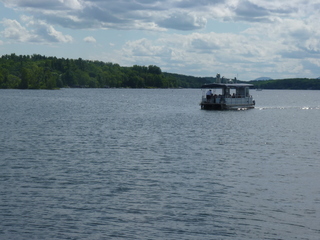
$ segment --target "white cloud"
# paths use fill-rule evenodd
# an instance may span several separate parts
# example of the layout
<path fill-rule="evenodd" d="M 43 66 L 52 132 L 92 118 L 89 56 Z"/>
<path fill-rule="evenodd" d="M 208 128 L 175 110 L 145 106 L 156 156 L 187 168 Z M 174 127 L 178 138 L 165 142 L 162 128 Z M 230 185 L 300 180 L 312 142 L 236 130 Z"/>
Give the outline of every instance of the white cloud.
<path fill-rule="evenodd" d="M 5 28 L 3 32 L 2 32 L 4 37 L 15 41 L 22 42 L 43 42 L 41 43 L 56 42 L 67 43 L 73 41 L 72 37 L 68 35 L 64 35 L 60 32 L 56 30 L 53 26 L 47 24 L 43 21 L 39 20 L 35 20 L 32 17 L 22 16 L 22 22 L 26 25 L 22 26 L 17 20 L 5 19 L 2 22 Z"/>
<path fill-rule="evenodd" d="M 310 74 L 310 67 L 319 64 L 320 50 L 320 32 L 315 32 L 312 27 L 308 26 L 308 20 L 286 20 L 273 23 L 267 23 L 251 26 L 253 27 L 239 34 L 227 33 L 212 33 L 171 34 L 162 34 L 162 37 L 154 40 L 146 39 L 141 39 L 133 41 L 128 41 L 124 46 L 122 50 L 117 52 L 118 57 L 118 61 L 128 65 L 153 63 L 163 67 L 165 71 L 196 75 L 214 75 L 215 72 L 224 72 L 234 77 L 239 73 L 243 73 L 242 77 L 250 80 L 249 75 L 261 76 L 266 74 L 275 77 L 285 71 L 286 76 L 296 76 L 306 74 Z"/>
<path fill-rule="evenodd" d="M 318 0 L 311 0 L 307 3 L 303 0 L 285 0 L 281 1 L 275 0 L 218 0 L 214 1 L 202 0 L 197 1 L 165 0 L 161 1 L 155 0 L 110 0 L 106 1 L 96 0 L 40 0 L 36 1 L 32 0 L 1 0 L 8 6 L 26 12 L 43 20 L 52 25 L 59 25 L 66 28 L 83 29 L 91 28 L 136 29 L 155 30 L 174 29 L 186 31 L 204 29 L 207 22 L 211 19 L 227 21 L 272 22 L 276 18 L 291 18 L 295 16 L 307 16 L 315 11 L 319 11 L 320 5 Z"/>
<path fill-rule="evenodd" d="M 47 9 L 54 10 L 66 10 L 70 9 L 79 10 L 83 7 L 80 1 L 76 0 L 36 0 L 38 1 L 32 0 L 2 0 L 2 1 L 5 5 L 5 6 L 18 9 L 20 8 L 24 8 L 28 11 L 36 11 L 49 10 Z"/>
<path fill-rule="evenodd" d="M 86 37 L 83 39 L 83 40 L 88 43 L 96 43 L 96 39 L 94 37 L 90 36 Z"/>
<path fill-rule="evenodd" d="M 21 26 L 21 25 L 18 21 L 9 19 L 3 19 L 2 23 L 5 28 L 3 32 L 2 33 L 4 37 L 10 39 L 15 40 L 20 42 L 24 42 L 29 41 L 35 37 L 31 34 L 29 32 L 25 27 Z"/>
<path fill-rule="evenodd" d="M 73 38 L 69 35 L 64 35 L 60 32 L 56 30 L 51 26 L 48 26 L 44 25 L 44 29 L 46 29 L 46 31 L 43 35 L 43 37 L 48 38 L 46 39 L 51 39 L 52 42 L 60 42 L 65 43 L 72 42 L 73 40 Z"/>
<path fill-rule="evenodd" d="M 194 14 L 183 12 L 177 12 L 170 14 L 166 19 L 160 20 L 160 21 L 156 23 L 161 27 L 173 29 L 186 30 L 188 31 L 191 30 L 201 29 L 205 27 L 207 20 L 204 18 L 199 16 L 199 17 Z"/>
<path fill-rule="evenodd" d="M 306 15 L 318 10 L 320 6 L 318 0 L 312 0 L 307 3 L 303 0 L 285 0 L 281 1 L 273 0 L 221 0 L 213 1 L 201 0 L 197 1 L 163 0 L 165 1 L 151 0 L 147 1 L 141 0 L 111 0 L 107 1 L 93 0 L 41 0 L 37 1 L 31 0 L 1 0 L 8 6 L 28 13 L 35 16 L 39 19 L 45 20 L 50 24 L 56 24 L 68 28 L 103 28 L 126 29 L 144 29 L 163 30 L 163 28 L 182 30 L 192 30 L 205 28 L 206 24 L 209 19 L 246 21 L 251 22 L 270 22 L 276 17 L 291 17 L 299 15 Z"/>
<path fill-rule="evenodd" d="M 66 6 L 67 7 L 72 8 L 70 9 L 80 10 L 82 9 L 82 5 L 80 1 L 76 0 L 59 0 L 59 2 L 60 2 Z"/>
<path fill-rule="evenodd" d="M 280 77 L 277 75 L 319 74 L 316 69 L 319 65 L 320 53 L 320 31 L 318 27 L 320 6 L 319 0 L 217 0 L 213 1 L 205 0 L 162 0 L 57 0 L 0 0 L 8 7 L 32 17 L 23 17 L 21 22 L 15 19 L 4 19 L 2 23 L 4 27 L 1 35 L 5 38 L 21 42 L 53 42 L 68 43 L 74 39 L 65 33 L 68 29 L 72 29 L 75 36 L 80 31 L 88 36 L 83 41 L 93 43 L 97 41 L 86 30 L 98 29 L 95 33 L 101 37 L 107 37 L 108 41 L 96 47 L 100 52 L 92 54 L 99 56 L 102 49 L 108 52 L 106 61 L 112 60 L 124 65 L 143 64 L 156 64 L 167 71 L 183 73 L 194 75 L 214 75 L 216 71 L 223 72 L 242 73 L 248 79 L 253 75 L 261 76 Z M 113 35 L 116 31 L 121 32 L 121 39 Z M 224 31 L 217 30 L 222 28 L 224 23 L 229 25 Z M 233 31 L 238 25 L 242 25 L 238 30 Z M 219 26 L 214 26 L 215 22 L 219 22 Z"/>

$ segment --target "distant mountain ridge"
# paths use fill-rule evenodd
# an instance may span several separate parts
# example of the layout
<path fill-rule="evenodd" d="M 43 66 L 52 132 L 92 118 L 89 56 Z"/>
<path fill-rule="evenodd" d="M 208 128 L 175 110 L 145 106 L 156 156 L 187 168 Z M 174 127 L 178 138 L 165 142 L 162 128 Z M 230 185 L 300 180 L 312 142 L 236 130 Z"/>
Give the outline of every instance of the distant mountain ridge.
<path fill-rule="evenodd" d="M 260 77 L 253 80 L 256 81 L 260 81 L 273 80 L 272 78 L 268 77 Z"/>

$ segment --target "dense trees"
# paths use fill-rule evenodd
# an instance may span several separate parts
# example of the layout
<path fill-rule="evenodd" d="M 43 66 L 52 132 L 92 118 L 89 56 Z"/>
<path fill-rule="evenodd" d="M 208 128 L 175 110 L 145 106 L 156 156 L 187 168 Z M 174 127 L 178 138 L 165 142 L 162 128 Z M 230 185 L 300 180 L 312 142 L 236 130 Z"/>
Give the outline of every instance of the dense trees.
<path fill-rule="evenodd" d="M 203 78 L 170 73 L 164 73 L 159 67 L 154 65 L 146 66 L 135 65 L 131 67 L 122 67 L 118 64 L 107 62 L 83 60 L 82 58 L 74 59 L 68 59 L 52 57 L 48 57 L 36 54 L 31 55 L 21 55 L 11 54 L 1 56 L 0 61 L 0 88 L 40 89 L 52 89 L 64 87 L 88 87 L 93 88 L 112 87 L 145 88 L 175 88 L 179 87 L 186 88 L 199 88 L 206 83 L 214 82 L 216 78 Z M 320 79 L 282 79 L 284 80 L 250 81 L 256 88 L 273 89 L 316 89 L 320 90 Z"/>
<path fill-rule="evenodd" d="M 110 87 L 148 88 L 200 87 L 202 83 L 196 78 L 193 79 L 194 83 L 192 84 L 185 82 L 181 79 L 169 74 L 164 74 L 158 66 L 152 65 L 147 67 L 135 65 L 131 67 L 121 67 L 119 64 L 107 63 L 99 61 L 91 61 L 80 59 L 68 59 L 52 57 L 47 57 L 35 54 L 31 55 L 18 56 L 14 54 L 9 55 L 3 55 L 0 59 L 0 88 L 40 89 L 52 89 L 64 87 L 89 87 L 93 88 Z"/>
<path fill-rule="evenodd" d="M 302 89 L 311 90 L 320 90 L 320 79 L 319 79 L 298 78 L 294 79 L 285 79 L 277 80 L 257 81 L 253 81 L 249 82 L 252 83 L 256 88 L 271 89 L 289 89 L 298 90 Z"/>

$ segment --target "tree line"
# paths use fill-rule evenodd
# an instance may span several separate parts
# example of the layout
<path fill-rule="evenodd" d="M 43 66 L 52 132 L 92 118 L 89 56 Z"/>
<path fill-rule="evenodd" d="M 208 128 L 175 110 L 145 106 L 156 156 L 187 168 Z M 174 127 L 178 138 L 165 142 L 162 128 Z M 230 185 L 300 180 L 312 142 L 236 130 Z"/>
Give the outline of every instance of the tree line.
<path fill-rule="evenodd" d="M 2 55 L 0 59 L 0 88 L 21 89 L 56 89 L 65 87 L 100 88 L 197 88 L 201 88 L 202 84 L 215 82 L 215 78 L 211 77 L 197 77 L 171 73 L 162 72 L 161 68 L 155 65 L 143 66 L 135 65 L 131 67 L 123 67 L 116 63 L 78 59 L 69 59 L 43 56 L 38 54 L 28 55 L 17 55 L 13 53 L 9 55 Z M 272 89 L 311 89 L 320 90 L 320 79 L 315 79 L 300 78 L 296 79 L 287 79 L 260 81 L 250 81 L 255 88 Z"/>
<path fill-rule="evenodd" d="M 255 88 L 268 89 L 281 89 L 302 90 L 320 90 L 320 79 L 299 78 L 294 78 L 290 79 L 280 79 L 276 80 L 258 81 L 250 81 L 250 83 L 254 85 Z"/>
<path fill-rule="evenodd" d="M 0 56 L 0 88 L 23 89 L 55 89 L 65 87 L 112 88 L 176 88 L 181 87 L 185 88 L 202 86 L 198 78 L 188 77 L 180 78 L 172 74 L 167 74 L 163 73 L 160 67 L 154 65 L 144 66 L 135 65 L 131 67 L 123 67 L 116 63 L 97 61 L 84 60 L 80 58 L 76 59 L 68 59 L 52 57 L 48 57 L 36 54 L 30 55 L 21 55 L 12 54 Z"/>

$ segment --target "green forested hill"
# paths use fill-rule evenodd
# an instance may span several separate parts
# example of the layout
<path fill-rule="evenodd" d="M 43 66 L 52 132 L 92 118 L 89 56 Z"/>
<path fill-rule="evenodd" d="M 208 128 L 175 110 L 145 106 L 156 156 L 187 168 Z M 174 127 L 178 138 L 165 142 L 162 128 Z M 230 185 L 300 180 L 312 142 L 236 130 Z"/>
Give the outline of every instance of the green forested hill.
<path fill-rule="evenodd" d="M 250 83 L 254 85 L 256 88 L 271 89 L 289 89 L 298 90 L 302 89 L 309 90 L 320 90 L 320 79 L 297 78 L 296 78 L 292 79 L 283 79 L 277 80 L 257 81 L 251 81 Z"/>
<path fill-rule="evenodd" d="M 206 78 L 202 77 L 196 77 L 164 72 L 158 67 L 154 65 L 146 66 L 141 66 L 135 65 L 131 67 L 122 67 L 118 64 L 109 62 L 93 61 L 80 59 L 68 59 L 44 56 L 35 54 L 31 55 L 21 55 L 11 54 L 1 56 L 0 61 L 0 88 L 40 89 L 54 89 L 64 87 L 80 87 L 101 88 L 105 87 L 128 88 L 200 88 L 203 84 L 215 82 L 215 78 L 211 77 Z M 284 80 L 250 81 L 256 88 L 273 89 L 316 89 L 320 90 L 320 79 L 282 79 Z"/>
<path fill-rule="evenodd" d="M 64 87 L 89 87 L 93 88 L 112 87 L 145 88 L 166 88 L 189 87 L 200 87 L 205 79 L 173 74 L 163 73 L 160 68 L 154 65 L 147 66 L 141 66 L 135 65 L 131 67 L 122 67 L 118 64 L 108 62 L 94 61 L 80 59 L 68 59 L 52 57 L 48 57 L 35 54 L 30 56 L 28 55 L 18 55 L 13 54 L 9 55 L 3 55 L 0 59 L 0 88 L 40 89 L 52 89 Z"/>
<path fill-rule="evenodd" d="M 164 76 L 172 81 L 176 81 L 179 83 L 179 87 L 190 88 L 200 88 L 203 84 L 213 82 L 216 80 L 213 78 L 197 77 L 184 75 L 171 73 L 164 73 Z"/>

